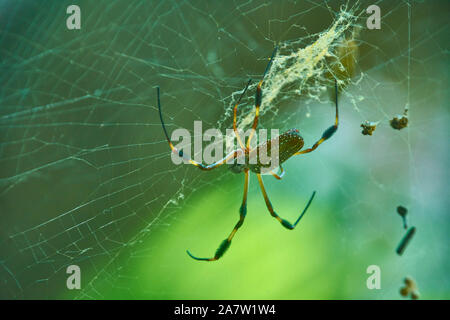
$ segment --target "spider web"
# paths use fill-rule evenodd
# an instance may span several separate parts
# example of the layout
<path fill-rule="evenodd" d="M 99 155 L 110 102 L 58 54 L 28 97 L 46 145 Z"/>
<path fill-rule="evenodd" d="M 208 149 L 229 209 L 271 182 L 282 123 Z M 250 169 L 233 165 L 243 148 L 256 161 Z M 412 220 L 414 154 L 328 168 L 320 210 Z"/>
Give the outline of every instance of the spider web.
<path fill-rule="evenodd" d="M 77 1 L 82 13 L 82 30 L 70 31 L 65 27 L 66 11 L 71 1 L 0 1 L 0 80 L 0 298 L 191 298 L 206 297 L 198 285 L 182 295 L 163 285 L 181 279 L 170 273 L 169 260 L 154 260 L 166 238 L 197 244 L 209 224 L 192 226 L 183 212 L 195 210 L 197 200 L 223 194 L 225 205 L 216 207 L 212 201 L 205 215 L 230 216 L 230 221 L 216 223 L 221 234 L 197 250 L 213 250 L 237 216 L 230 214 L 240 202 L 242 181 L 225 170 L 204 173 L 189 166 L 174 166 L 161 128 L 156 107 L 156 85 L 161 87 L 163 109 L 169 132 L 178 127 L 193 131 L 193 120 L 202 120 L 203 128 L 231 129 L 233 108 L 248 78 L 255 79 L 239 110 L 239 126 L 246 129 L 253 120 L 254 91 L 275 45 L 280 48 L 264 81 L 260 123 L 261 128 L 300 129 L 306 146 L 312 145 L 333 121 L 333 78 L 339 83 L 341 123 L 337 134 L 310 156 L 286 163 L 287 177 L 281 182 L 267 182 L 272 197 L 297 203 L 316 188 L 321 196 L 318 213 L 308 228 L 325 222 L 337 240 L 310 230 L 309 242 L 325 243 L 330 255 L 318 264 L 341 289 L 340 294 L 323 291 L 321 297 L 360 298 L 396 298 L 401 279 L 409 272 L 416 277 L 427 297 L 449 298 L 448 221 L 448 122 L 448 2 L 406 1 L 282 1 L 246 1 Z M 410 224 L 419 228 L 413 247 L 401 261 L 392 252 L 402 232 L 395 207 L 401 203 L 410 209 Z M 370 291 L 365 287 L 366 269 L 369 264 L 380 264 L 386 275 L 383 291 Z M 207 296 L 214 298 L 308 298 L 320 296 L 305 289 L 299 294 L 250 293 L 246 296 L 220 293 Z M 83 288 L 76 292 L 65 289 L 66 267 L 80 264 L 83 277 Z M 366 8 L 375 3 L 381 8 L 382 30 L 368 30 Z M 390 127 L 389 120 L 408 109 L 409 127 L 399 131 Z M 362 136 L 360 126 L 365 121 L 379 123 L 372 136 Z M 168 277 L 158 284 L 146 281 L 146 274 L 157 270 Z M 176 224 L 193 228 L 189 239 L 177 238 Z M 250 190 L 249 203 L 262 202 L 255 183 Z M 173 250 L 165 254 L 176 257 L 174 265 L 186 258 L 183 251 Z M 132 267 L 148 258 L 152 263 L 145 269 Z M 260 223 L 253 220 L 257 229 L 274 222 L 267 219 Z M 241 250 L 259 238 L 240 242 Z M 361 287 L 351 287 L 349 278 L 356 278 Z M 191 286 L 201 276 L 191 273 Z M 198 272 L 208 273 L 202 264 Z"/>

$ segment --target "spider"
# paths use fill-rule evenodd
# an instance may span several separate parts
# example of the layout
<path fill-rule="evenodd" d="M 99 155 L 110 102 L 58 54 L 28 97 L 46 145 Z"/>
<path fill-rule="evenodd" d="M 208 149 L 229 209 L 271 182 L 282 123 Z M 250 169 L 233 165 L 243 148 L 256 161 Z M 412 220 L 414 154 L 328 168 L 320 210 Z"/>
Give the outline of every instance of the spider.
<path fill-rule="evenodd" d="M 200 258 L 193 255 L 187 249 L 187 254 L 193 259 L 201 261 L 215 261 L 221 258 L 230 246 L 232 240 L 239 228 L 243 225 L 247 212 L 247 198 L 249 182 L 249 171 L 254 172 L 256 174 L 266 206 L 271 216 L 280 222 L 282 226 L 290 230 L 295 228 L 309 207 L 315 195 L 316 191 L 313 192 L 306 206 L 294 224 L 280 217 L 275 211 L 268 197 L 261 175 L 261 169 L 265 166 L 258 161 L 256 164 L 249 164 L 248 161 L 250 154 L 265 144 L 270 144 L 274 138 L 258 145 L 256 148 L 250 149 L 250 142 L 255 132 L 258 123 L 259 111 L 262 100 L 262 91 L 261 87 L 264 79 L 271 65 L 277 51 L 277 47 L 275 47 L 269 62 L 262 77 L 257 86 L 255 100 L 255 115 L 252 126 L 246 145 L 242 141 L 237 130 L 237 109 L 251 82 L 250 78 L 240 97 L 234 107 L 233 126 L 240 147 L 229 154 L 222 159 L 210 165 L 205 165 L 194 160 L 183 154 L 183 150 L 177 150 L 170 139 L 162 117 L 160 97 L 160 88 L 157 86 L 157 101 L 160 119 L 164 133 L 172 152 L 176 154 L 191 164 L 204 171 L 212 170 L 240 156 L 245 156 L 246 164 L 234 164 L 230 166 L 231 171 L 235 173 L 243 172 L 245 176 L 244 183 L 243 199 L 239 211 L 240 218 L 227 238 L 221 242 L 213 257 L 209 258 Z M 335 124 L 326 129 L 319 140 L 310 148 L 300 151 L 304 145 L 304 141 L 297 129 L 291 129 L 279 136 L 279 164 L 281 172 L 280 175 L 271 171 L 270 172 L 276 179 L 282 179 L 284 172 L 281 164 L 293 156 L 309 153 L 313 151 L 323 142 L 328 139 L 337 131 L 338 125 L 338 93 L 337 82 L 335 78 Z"/>

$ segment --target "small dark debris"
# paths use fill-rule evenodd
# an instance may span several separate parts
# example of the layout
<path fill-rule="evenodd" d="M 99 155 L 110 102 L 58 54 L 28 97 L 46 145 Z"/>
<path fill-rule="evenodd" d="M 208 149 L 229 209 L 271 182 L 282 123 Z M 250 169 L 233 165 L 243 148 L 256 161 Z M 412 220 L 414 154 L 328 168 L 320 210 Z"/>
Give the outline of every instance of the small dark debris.
<path fill-rule="evenodd" d="M 405 277 L 404 281 L 405 285 L 405 286 L 400 289 L 400 292 L 401 296 L 406 297 L 409 295 L 411 295 L 411 297 L 414 301 L 415 300 L 419 299 L 420 295 L 416 284 L 414 280 L 413 279 L 409 277 Z"/>
<path fill-rule="evenodd" d="M 406 218 L 408 211 L 406 208 L 400 205 L 400 206 L 397 207 L 397 211 L 400 216 L 401 216 L 403 221 L 404 229 L 407 229 L 407 220 Z"/>
<path fill-rule="evenodd" d="M 411 227 L 406 233 L 402 239 L 401 240 L 396 250 L 397 254 L 401 256 L 409 243 L 414 235 L 416 230 L 416 228 L 415 227 Z"/>
<path fill-rule="evenodd" d="M 365 121 L 365 122 L 361 124 L 362 129 L 363 127 L 362 134 L 365 135 L 373 135 L 371 134 L 375 131 L 377 124 L 378 123 L 374 122 Z"/>
<path fill-rule="evenodd" d="M 408 126 L 408 117 L 405 115 L 396 115 L 391 121 L 390 119 L 390 124 L 392 128 L 399 130 L 400 130 Z"/>

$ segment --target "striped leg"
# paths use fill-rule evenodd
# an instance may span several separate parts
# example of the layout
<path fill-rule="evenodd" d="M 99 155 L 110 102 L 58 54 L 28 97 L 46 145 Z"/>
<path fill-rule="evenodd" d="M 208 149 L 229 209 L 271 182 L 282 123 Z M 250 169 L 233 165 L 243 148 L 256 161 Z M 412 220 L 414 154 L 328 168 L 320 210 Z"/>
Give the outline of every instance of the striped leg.
<path fill-rule="evenodd" d="M 257 174 L 257 176 L 263 196 L 267 207 L 271 215 L 276 219 L 286 228 L 290 230 L 294 229 L 309 207 L 314 197 L 316 192 L 314 191 L 306 206 L 303 211 L 294 224 L 293 224 L 277 215 L 277 214 L 274 210 L 266 192 L 262 178 L 260 174 Z"/>
<path fill-rule="evenodd" d="M 244 90 L 239 99 L 234 107 L 233 125 L 233 129 L 235 133 L 237 140 L 242 150 L 246 149 L 239 135 L 237 128 L 237 109 L 243 96 L 244 96 L 251 82 L 251 79 L 250 79 L 247 84 Z"/>
<path fill-rule="evenodd" d="M 239 220 L 230 234 L 225 240 L 223 240 L 219 247 L 216 251 L 214 257 L 210 258 L 199 258 L 194 256 L 187 250 L 188 255 L 192 258 L 196 260 L 203 261 L 215 261 L 221 258 L 229 247 L 234 236 L 238 230 L 243 224 L 246 216 L 247 210 L 247 198 L 249 182 L 249 174 L 248 169 L 244 172 L 245 174 L 244 193 L 242 203 L 240 209 L 240 218 Z"/>
<path fill-rule="evenodd" d="M 328 139 L 337 131 L 338 127 L 339 118 L 338 113 L 338 93 L 337 82 L 335 79 L 335 105 L 336 111 L 335 120 L 335 124 L 331 126 L 326 130 L 324 132 L 322 136 L 312 147 L 296 153 L 293 155 L 298 155 L 308 153 L 313 151 L 322 143 L 326 140 Z"/>
<path fill-rule="evenodd" d="M 279 173 L 281 174 L 276 173 L 272 171 L 270 171 L 271 175 L 275 177 L 276 179 L 281 180 L 283 177 L 285 173 L 285 172 L 282 166 L 280 165 L 279 167 L 281 172 Z"/>
<path fill-rule="evenodd" d="M 194 160 L 184 155 L 183 151 L 179 150 L 174 147 L 172 142 L 170 139 L 163 120 L 162 115 L 160 99 L 160 90 L 157 86 L 157 101 L 159 112 L 160 119 L 163 129 L 164 133 L 172 152 L 176 154 L 180 157 L 202 170 L 207 171 L 214 169 L 226 163 L 231 159 L 236 158 L 242 154 L 243 154 L 243 150 L 236 150 L 232 152 L 222 159 L 214 163 L 209 165 L 205 165 Z"/>
<path fill-rule="evenodd" d="M 262 91 L 261 87 L 265 76 L 269 70 L 273 61 L 274 58 L 277 51 L 277 47 L 275 47 L 269 62 L 266 68 L 262 78 L 258 84 L 256 93 L 255 98 L 255 115 L 251 131 L 246 145 L 248 151 L 249 150 L 250 144 L 257 127 L 259 115 L 259 111 L 262 100 Z"/>

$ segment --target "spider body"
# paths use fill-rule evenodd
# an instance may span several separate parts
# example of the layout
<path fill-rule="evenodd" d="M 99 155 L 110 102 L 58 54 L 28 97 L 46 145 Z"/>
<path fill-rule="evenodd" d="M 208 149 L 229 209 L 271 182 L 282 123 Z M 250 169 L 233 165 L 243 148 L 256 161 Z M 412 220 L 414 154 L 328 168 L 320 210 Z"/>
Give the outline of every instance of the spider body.
<path fill-rule="evenodd" d="M 277 137 L 268 140 L 260 144 L 246 155 L 246 164 L 243 169 L 247 169 L 254 173 L 261 174 L 263 168 L 267 172 L 274 169 L 274 160 L 278 165 L 282 165 L 286 161 L 302 149 L 304 145 L 304 141 L 300 134 L 298 129 L 291 129 L 282 134 Z M 267 157 L 273 160 L 269 163 L 262 163 L 259 156 L 261 148 L 267 152 Z M 272 156 L 271 152 L 273 143 L 278 145 L 278 153 Z M 251 164 L 250 161 L 253 157 L 257 160 L 255 164 Z"/>
<path fill-rule="evenodd" d="M 257 86 L 255 101 L 255 115 L 251 132 L 245 144 L 241 139 L 237 129 L 237 108 L 242 98 L 245 94 L 250 84 L 251 80 L 248 82 L 234 108 L 233 128 L 237 138 L 240 148 L 232 152 L 222 159 L 210 165 L 205 165 L 190 158 L 181 151 L 174 147 L 169 136 L 162 117 L 159 86 L 157 89 L 157 101 L 161 123 L 164 133 L 172 152 L 203 171 L 207 171 L 212 170 L 225 164 L 229 164 L 229 169 L 235 173 L 244 173 L 245 178 L 244 183 L 244 189 L 242 202 L 239 211 L 239 219 L 229 236 L 221 242 L 213 257 L 209 258 L 198 258 L 187 251 L 188 255 L 195 260 L 206 261 L 215 261 L 221 258 L 230 246 L 233 238 L 239 228 L 243 225 L 247 212 L 247 198 L 249 182 L 249 171 L 256 174 L 266 206 L 271 216 L 277 220 L 282 226 L 290 230 L 294 229 L 309 207 L 315 195 L 314 191 L 307 204 L 294 224 L 282 218 L 276 213 L 268 196 L 263 182 L 261 173 L 269 173 L 277 179 L 282 179 L 284 171 L 281 165 L 291 157 L 312 152 L 322 143 L 329 138 L 337 131 L 338 125 L 338 91 L 337 82 L 335 79 L 335 123 L 324 131 L 321 138 L 311 147 L 303 150 L 304 141 L 297 129 L 292 129 L 287 131 L 279 136 L 263 142 L 254 148 L 250 148 L 250 143 L 256 130 L 259 116 L 259 110 L 262 100 L 262 91 L 261 86 L 275 56 L 277 48 L 275 48 L 261 80 Z M 264 148 L 267 153 L 267 157 L 273 160 L 266 164 L 261 162 L 259 158 L 261 148 Z M 278 160 L 276 163 L 282 171 L 280 175 L 272 171 L 274 164 L 272 164 L 274 157 Z M 271 148 L 274 143 L 278 144 L 277 154 L 271 155 Z M 240 160 L 242 161 L 233 161 L 231 165 L 229 160 Z M 257 161 L 249 161 L 255 159 Z"/>

